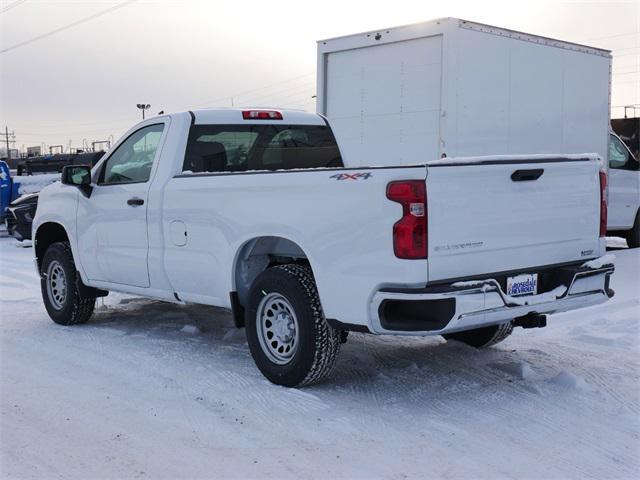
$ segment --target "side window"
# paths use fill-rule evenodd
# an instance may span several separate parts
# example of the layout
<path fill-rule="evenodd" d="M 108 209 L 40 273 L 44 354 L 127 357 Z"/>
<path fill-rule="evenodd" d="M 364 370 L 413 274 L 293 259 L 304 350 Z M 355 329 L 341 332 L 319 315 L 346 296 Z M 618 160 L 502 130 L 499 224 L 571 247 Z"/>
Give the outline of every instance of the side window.
<path fill-rule="evenodd" d="M 106 161 L 100 175 L 98 183 L 104 185 L 123 183 L 143 183 L 148 181 L 155 156 L 164 128 L 164 124 L 155 124 L 143 128 L 130 135 L 111 155 Z"/>
<path fill-rule="evenodd" d="M 629 161 L 629 153 L 625 147 L 622 143 L 616 136 L 610 135 L 609 150 L 609 164 L 610 168 L 615 169 L 622 169 L 626 166 Z"/>

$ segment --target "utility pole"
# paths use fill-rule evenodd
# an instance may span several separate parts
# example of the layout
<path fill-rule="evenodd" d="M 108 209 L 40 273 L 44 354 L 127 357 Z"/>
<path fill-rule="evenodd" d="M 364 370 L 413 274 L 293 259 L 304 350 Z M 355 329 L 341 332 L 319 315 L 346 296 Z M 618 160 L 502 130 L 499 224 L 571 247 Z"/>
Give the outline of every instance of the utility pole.
<path fill-rule="evenodd" d="M 5 132 L 0 134 L 4 136 L 4 138 L 6 146 L 7 155 L 7 159 L 10 159 L 10 143 L 14 143 L 15 141 L 14 139 L 10 140 L 10 137 L 15 139 L 15 132 L 13 131 L 9 132 L 8 128 L 9 127 L 5 126 Z"/>

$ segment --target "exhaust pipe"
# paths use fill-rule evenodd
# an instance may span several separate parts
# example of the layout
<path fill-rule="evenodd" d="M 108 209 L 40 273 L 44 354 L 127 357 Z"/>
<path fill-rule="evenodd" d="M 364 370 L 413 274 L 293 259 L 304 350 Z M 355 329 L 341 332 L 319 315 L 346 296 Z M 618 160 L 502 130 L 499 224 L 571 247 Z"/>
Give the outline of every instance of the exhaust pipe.
<path fill-rule="evenodd" d="M 535 312 L 531 312 L 523 316 L 515 318 L 512 323 L 516 327 L 521 327 L 525 329 L 536 328 L 541 328 L 546 327 L 547 323 L 547 315 L 541 314 Z"/>

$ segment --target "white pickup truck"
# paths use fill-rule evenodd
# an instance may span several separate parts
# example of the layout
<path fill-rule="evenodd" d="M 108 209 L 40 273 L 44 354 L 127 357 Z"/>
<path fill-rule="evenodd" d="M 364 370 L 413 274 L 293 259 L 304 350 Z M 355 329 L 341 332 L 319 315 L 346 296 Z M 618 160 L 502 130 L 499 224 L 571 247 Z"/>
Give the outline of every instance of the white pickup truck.
<path fill-rule="evenodd" d="M 349 330 L 396 335 L 442 335 L 480 348 L 502 341 L 516 325 L 527 328 L 545 326 L 547 314 L 599 304 L 613 295 L 608 280 L 614 269 L 605 254 L 606 201 L 602 194 L 607 180 L 597 155 L 506 156 L 432 160 L 419 165 L 345 168 L 332 131 L 322 115 L 295 111 L 218 109 L 171 114 L 146 120 L 132 128 L 95 167 L 66 166 L 61 182 L 43 189 L 33 228 L 34 250 L 46 309 L 55 322 L 65 325 L 84 323 L 91 317 L 96 298 L 115 290 L 175 302 L 196 303 L 230 308 L 238 327 L 245 325 L 249 346 L 258 367 L 271 382 L 296 387 L 316 382 L 328 376 Z"/>

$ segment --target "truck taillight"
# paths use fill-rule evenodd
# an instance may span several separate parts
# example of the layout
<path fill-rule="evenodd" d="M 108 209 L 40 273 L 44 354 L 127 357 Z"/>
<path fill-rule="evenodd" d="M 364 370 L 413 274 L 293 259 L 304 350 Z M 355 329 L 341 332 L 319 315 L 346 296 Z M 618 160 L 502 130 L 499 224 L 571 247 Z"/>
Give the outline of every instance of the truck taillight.
<path fill-rule="evenodd" d="M 283 118 L 282 114 L 278 111 L 266 110 L 246 110 L 241 112 L 244 120 L 282 120 Z"/>
<path fill-rule="evenodd" d="M 427 258 L 427 218 L 426 187 L 425 180 L 391 181 L 387 186 L 387 198 L 402 205 L 403 217 L 393 225 L 393 244 L 396 257 L 406 259 L 422 259 Z"/>
<path fill-rule="evenodd" d="M 607 174 L 603 171 L 599 171 L 600 187 L 600 231 L 599 233 L 600 237 L 606 237 L 607 227 L 607 201 L 606 196 L 607 178 Z"/>

